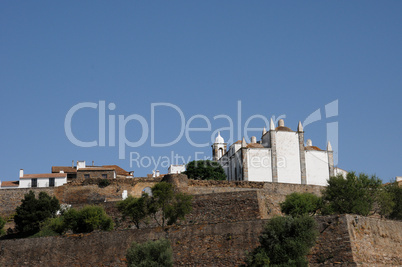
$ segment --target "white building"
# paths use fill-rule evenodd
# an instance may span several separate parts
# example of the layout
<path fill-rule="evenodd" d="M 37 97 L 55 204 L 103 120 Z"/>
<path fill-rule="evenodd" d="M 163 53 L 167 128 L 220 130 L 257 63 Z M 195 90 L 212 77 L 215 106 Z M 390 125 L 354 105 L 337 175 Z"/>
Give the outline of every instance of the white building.
<path fill-rule="evenodd" d="M 186 165 L 170 165 L 168 169 L 168 174 L 179 174 L 186 171 Z"/>
<path fill-rule="evenodd" d="M 269 132 L 263 129 L 261 140 L 257 142 L 256 137 L 251 137 L 251 142 L 247 144 L 244 138 L 234 143 L 227 149 L 227 145 L 219 133 L 212 147 L 213 160 L 218 161 L 224 169 L 229 181 L 250 181 L 301 184 L 308 184 L 325 186 L 330 176 L 336 175 L 337 171 L 333 163 L 333 152 L 329 141 L 326 150 L 322 150 L 312 144 L 312 140 L 307 140 L 305 145 L 303 128 L 300 121 L 297 131 L 293 131 L 289 128 L 284 126 L 284 120 L 279 120 L 277 128 L 271 119 Z"/>
<path fill-rule="evenodd" d="M 42 187 L 40 188 L 47 187 L 57 187 L 67 183 L 67 174 L 63 172 L 59 173 L 55 173 L 35 174 L 24 174 L 23 168 L 22 170 L 21 168 L 20 173 L 19 188 L 31 188 Z"/>

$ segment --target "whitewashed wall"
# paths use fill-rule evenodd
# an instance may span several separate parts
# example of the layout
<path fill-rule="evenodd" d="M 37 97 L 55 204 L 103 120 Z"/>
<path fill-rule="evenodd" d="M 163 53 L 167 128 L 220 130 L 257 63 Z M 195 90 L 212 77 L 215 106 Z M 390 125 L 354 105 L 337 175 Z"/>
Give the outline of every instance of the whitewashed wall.
<path fill-rule="evenodd" d="M 272 168 L 271 153 L 271 149 L 267 148 L 253 148 L 247 150 L 248 175 L 248 181 L 265 182 L 272 182 Z"/>
<path fill-rule="evenodd" d="M 306 159 L 306 172 L 307 184 L 326 186 L 329 178 L 329 174 L 328 155 L 326 151 L 317 151 L 311 150 L 309 151 L 305 151 Z"/>
<path fill-rule="evenodd" d="M 294 132 L 277 131 L 276 136 L 276 145 L 277 157 L 278 183 L 289 183 L 300 184 L 301 182 L 300 162 L 299 145 L 298 134 Z"/>
<path fill-rule="evenodd" d="M 32 180 L 30 179 L 26 179 L 22 178 L 21 180 L 20 178 L 19 188 L 31 188 L 32 186 Z M 49 187 L 49 178 L 37 178 L 37 187 Z M 67 183 L 67 177 L 63 177 L 65 178 L 55 178 L 55 187 L 60 186 Z"/>

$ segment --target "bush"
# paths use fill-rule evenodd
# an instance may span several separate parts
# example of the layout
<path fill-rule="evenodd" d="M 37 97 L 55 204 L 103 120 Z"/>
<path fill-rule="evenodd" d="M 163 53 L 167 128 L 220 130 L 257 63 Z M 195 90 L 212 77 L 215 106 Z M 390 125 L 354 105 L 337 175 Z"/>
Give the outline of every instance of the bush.
<path fill-rule="evenodd" d="M 263 232 L 259 239 L 261 245 L 252 252 L 247 260 L 248 266 L 263 266 L 268 263 L 273 265 L 292 266 L 307 266 L 306 256 L 311 248 L 315 243 L 318 233 L 316 223 L 312 217 L 304 215 L 294 218 L 290 216 L 280 217 L 276 217 L 270 220 L 265 227 Z"/>
<path fill-rule="evenodd" d="M 26 233 L 37 233 L 40 229 L 40 224 L 44 222 L 46 219 L 51 218 L 56 216 L 56 212 L 60 209 L 60 205 L 58 200 L 54 197 L 50 197 L 46 192 L 40 192 L 37 200 L 34 193 L 35 192 L 31 191 L 22 199 L 22 203 L 16 210 L 16 215 L 14 216 L 14 220 L 16 227 L 19 232 Z"/>
<path fill-rule="evenodd" d="M 106 179 L 102 179 L 98 182 L 98 186 L 101 188 L 104 188 L 110 185 L 111 184 L 110 180 Z"/>
<path fill-rule="evenodd" d="M 346 180 L 341 174 L 335 177 L 331 177 L 328 181 L 328 186 L 323 191 L 323 196 L 322 196 L 325 206 L 322 211 L 325 213 L 337 213 L 341 214 L 348 213 L 357 214 L 366 216 L 372 211 L 374 202 L 375 202 L 378 195 L 378 191 L 382 184 L 381 180 L 374 176 L 369 177 L 368 175 L 362 173 L 357 176 L 354 172 L 347 173 Z"/>
<path fill-rule="evenodd" d="M 6 222 L 0 215 L 0 236 L 5 234 L 4 225 L 5 227 Z"/>
<path fill-rule="evenodd" d="M 314 215 L 321 207 L 321 198 L 311 193 L 298 193 L 296 192 L 286 196 L 286 200 L 284 202 L 280 203 L 281 211 L 286 214 L 294 217 L 304 215 Z"/>
<path fill-rule="evenodd" d="M 145 243 L 140 244 L 133 242 L 130 248 L 128 249 L 126 257 L 128 262 L 128 267 L 150 267 L 169 266 L 173 266 L 173 260 L 172 251 L 169 240 L 163 239 L 155 241 L 149 241 Z"/>
<path fill-rule="evenodd" d="M 113 221 L 110 216 L 108 216 L 102 207 L 98 206 L 85 206 L 84 208 L 78 211 L 74 209 L 70 209 L 64 213 L 63 217 L 64 223 L 64 229 L 71 229 L 75 233 L 86 233 L 91 232 L 95 230 L 102 230 L 107 231 L 112 230 L 114 225 Z M 61 230 L 63 225 L 61 225 L 60 228 Z M 57 222 L 54 223 L 57 225 Z M 57 229 L 57 226 L 54 228 Z"/>
<path fill-rule="evenodd" d="M 226 180 L 226 175 L 223 168 L 222 167 L 218 162 L 207 160 L 200 160 L 198 161 L 193 161 L 187 164 L 186 167 L 186 172 L 183 172 L 189 177 L 187 178 L 198 180 Z"/>

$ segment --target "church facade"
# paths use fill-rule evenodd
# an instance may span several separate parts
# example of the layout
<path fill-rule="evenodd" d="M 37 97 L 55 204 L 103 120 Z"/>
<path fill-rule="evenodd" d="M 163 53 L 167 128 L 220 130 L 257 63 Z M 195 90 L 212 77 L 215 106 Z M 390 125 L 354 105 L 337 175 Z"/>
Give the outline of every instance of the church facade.
<path fill-rule="evenodd" d="M 329 177 L 336 175 L 344 170 L 334 168 L 333 152 L 329 141 L 325 151 L 313 145 L 311 140 L 304 141 L 304 132 L 301 122 L 298 123 L 297 131 L 293 131 L 284 125 L 284 120 L 279 120 L 277 128 L 271 119 L 269 131 L 264 128 L 262 134 L 261 140 L 257 142 L 256 137 L 251 137 L 250 143 L 246 143 L 245 139 L 233 143 L 227 150 L 227 145 L 219 133 L 212 147 L 213 160 L 219 162 L 225 171 L 228 181 L 248 181 L 319 185 L 326 186 Z"/>

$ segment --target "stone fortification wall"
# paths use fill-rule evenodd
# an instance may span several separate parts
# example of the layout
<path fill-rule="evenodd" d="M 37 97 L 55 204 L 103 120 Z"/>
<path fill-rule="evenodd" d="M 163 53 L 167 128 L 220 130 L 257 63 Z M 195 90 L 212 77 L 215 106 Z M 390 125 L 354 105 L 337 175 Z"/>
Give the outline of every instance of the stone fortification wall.
<path fill-rule="evenodd" d="M 21 199 L 23 199 L 25 194 L 29 193 L 30 190 L 34 191 L 37 196 L 39 192 L 43 191 L 47 193 L 51 196 L 55 195 L 54 194 L 54 189 L 56 188 L 31 188 L 29 189 L 1 189 L 0 192 L 0 216 L 4 218 L 6 218 L 10 216 L 15 213 L 15 208 L 21 204 Z"/>
<path fill-rule="evenodd" d="M 246 249 L 251 250 L 258 245 L 258 238 L 265 222 L 261 220 L 243 222 L 195 225 L 171 227 L 166 232 L 159 228 L 105 232 L 100 232 L 82 235 L 75 235 L 60 237 L 53 237 L 7 240 L 0 241 L 0 266 L 122 266 L 126 266 L 125 255 L 132 241 L 141 242 L 158 239 L 162 237 L 169 239 L 173 249 L 175 266 L 238 266 L 243 262 Z"/>
<path fill-rule="evenodd" d="M 165 232 L 160 228 L 151 228 L 135 230 L 124 230 L 67 236 L 8 240 L 0 240 L 0 266 L 125 266 L 125 254 L 132 241 L 143 242 L 149 240 L 155 240 L 162 237 L 167 238 L 171 241 L 174 257 L 174 266 L 239 266 L 244 260 L 246 251 L 250 251 L 259 245 L 258 238 L 262 231 L 266 220 L 239 221 L 237 222 L 170 226 Z M 402 266 L 402 255 L 400 231 L 402 222 L 382 220 L 357 216 L 350 215 L 317 217 L 320 234 L 317 244 L 312 250 L 309 257 L 309 266 Z"/>
<path fill-rule="evenodd" d="M 199 195 L 194 195 L 192 203 L 193 208 L 190 214 L 187 215 L 184 221 L 180 221 L 177 223 L 183 225 L 192 224 L 221 223 L 241 221 L 257 220 L 261 218 L 259 204 L 258 195 L 256 191 L 246 191 L 242 192 L 234 192 Z M 101 202 L 96 204 L 103 206 L 108 215 L 112 217 L 115 223 L 117 229 L 136 228 L 128 219 L 122 221 L 122 216 L 116 206 L 116 202 Z M 154 227 L 158 226 L 154 220 L 150 220 L 148 224 L 141 224 L 140 227 L 145 228 Z M 85 205 L 84 203 L 71 205 L 75 208 L 81 208 Z"/>
<path fill-rule="evenodd" d="M 400 221 L 385 220 L 352 215 L 346 215 L 345 217 L 347 222 L 351 241 L 351 247 L 353 252 L 354 260 L 358 265 L 393 266 L 402 266 L 402 222 Z"/>

